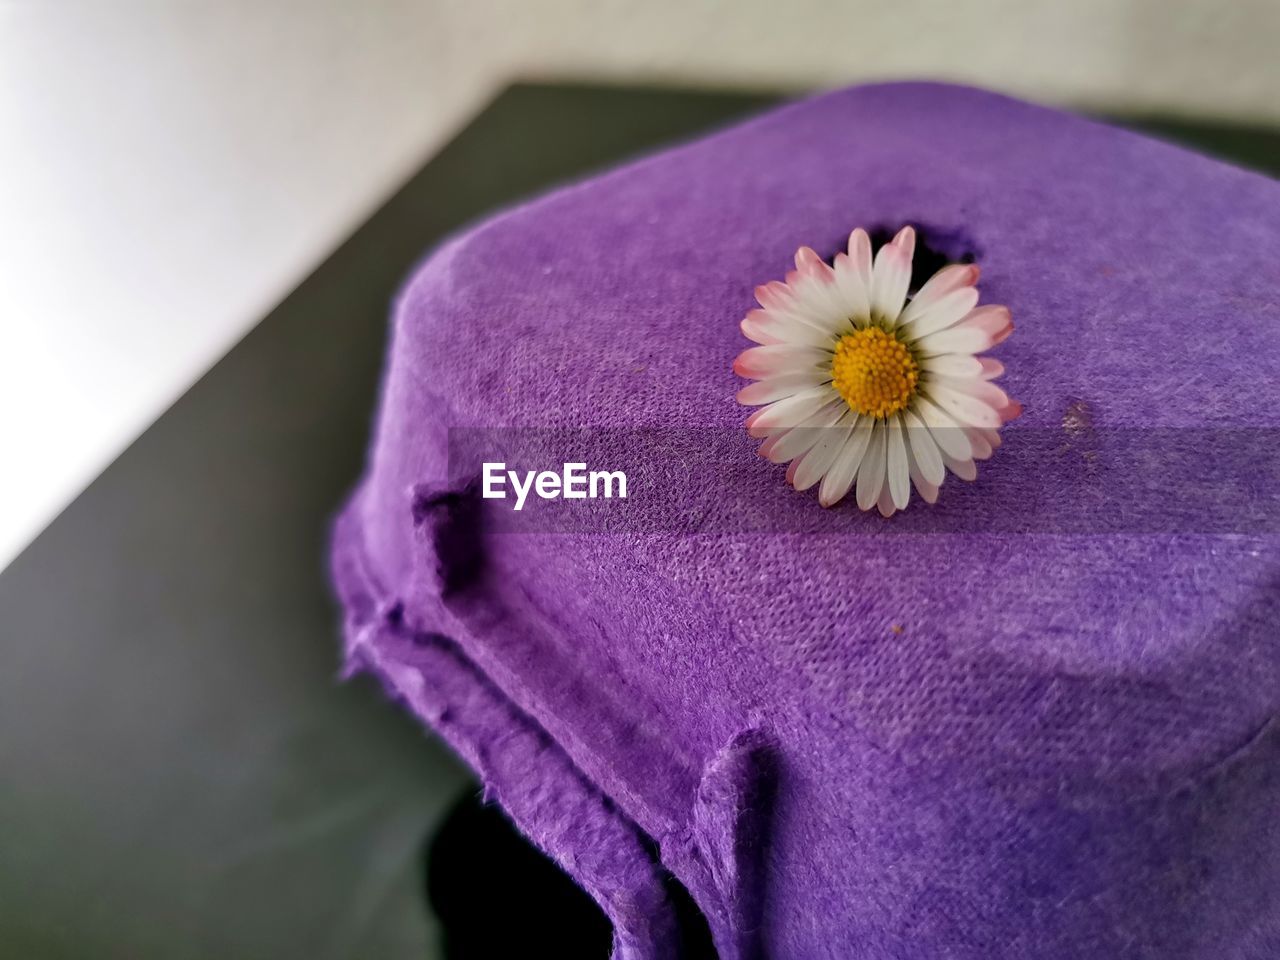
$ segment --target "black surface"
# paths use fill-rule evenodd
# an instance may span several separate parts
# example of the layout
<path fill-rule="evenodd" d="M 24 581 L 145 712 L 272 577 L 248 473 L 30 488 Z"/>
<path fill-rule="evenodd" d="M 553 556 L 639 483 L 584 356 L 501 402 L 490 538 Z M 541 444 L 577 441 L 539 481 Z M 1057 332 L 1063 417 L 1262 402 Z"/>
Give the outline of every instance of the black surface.
<path fill-rule="evenodd" d="M 562 960 L 608 960 L 612 941 L 611 924 L 587 894 L 556 866 L 530 846 L 497 808 L 471 796 L 455 806 L 430 845 L 426 868 L 426 888 L 430 903 L 443 928 L 443 953 L 446 960 L 486 960 L 490 958 L 553 957 Z"/>
<path fill-rule="evenodd" d="M 473 785 L 454 760 L 365 684 L 337 685 L 336 617 L 325 584 L 323 559 L 328 518 L 358 473 L 372 409 L 389 300 L 410 266 L 445 233 L 504 202 L 767 104 L 768 96 L 526 85 L 505 92 L 118 460 L 0 578 L 0 956 L 30 958 L 419 958 L 438 955 L 421 883 L 420 851 L 449 804 Z M 1146 128 L 1274 173 L 1280 158 L 1275 133 L 1142 121 Z"/>
<path fill-rule="evenodd" d="M 485 960 L 512 957 L 553 957 L 557 960 L 609 960 L 612 942 L 610 923 L 594 902 L 556 865 L 530 846 L 497 807 L 485 804 L 473 794 L 456 804 L 431 842 L 424 870 L 428 899 L 441 924 L 445 960 Z M 708 924 L 685 888 L 668 872 L 664 885 L 681 933 L 679 960 L 715 960 L 716 952 Z"/>

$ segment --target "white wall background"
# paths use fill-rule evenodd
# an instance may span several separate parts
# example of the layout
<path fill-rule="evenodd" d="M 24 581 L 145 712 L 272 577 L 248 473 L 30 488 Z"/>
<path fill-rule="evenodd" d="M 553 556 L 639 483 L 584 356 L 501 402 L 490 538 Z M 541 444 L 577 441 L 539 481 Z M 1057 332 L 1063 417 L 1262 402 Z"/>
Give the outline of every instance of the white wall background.
<path fill-rule="evenodd" d="M 0 0 L 0 568 L 41 527 L 510 77 L 548 76 L 707 82 L 758 88 L 831 86 L 869 78 L 924 76 L 964 80 L 1062 104 L 1280 122 L 1280 76 L 1275 65 L 1280 9 L 1278 0 L 1038 0 L 896 1 L 617 0 L 298 0 Z"/>

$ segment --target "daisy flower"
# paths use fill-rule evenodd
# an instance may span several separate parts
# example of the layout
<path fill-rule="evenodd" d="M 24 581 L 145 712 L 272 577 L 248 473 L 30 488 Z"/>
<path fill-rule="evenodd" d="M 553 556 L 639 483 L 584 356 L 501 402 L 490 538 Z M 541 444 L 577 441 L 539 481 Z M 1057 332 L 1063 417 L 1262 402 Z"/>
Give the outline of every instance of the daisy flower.
<path fill-rule="evenodd" d="M 839 253 L 830 266 L 808 247 L 800 248 L 785 282 L 769 282 L 754 291 L 760 305 L 741 321 L 742 332 L 758 345 L 742 351 L 733 364 L 737 375 L 757 381 L 737 393 L 739 403 L 761 407 L 746 420 L 749 435 L 764 439 L 759 453 L 774 463 L 790 463 L 785 477 L 799 491 L 817 485 L 820 504 L 832 507 L 852 490 L 862 511 L 875 506 L 885 517 L 908 506 L 912 485 L 923 500 L 934 503 L 948 470 L 965 481 L 976 478 L 975 461 L 987 458 L 1000 443 L 999 428 L 1022 411 L 993 381 L 1004 372 L 999 361 L 978 355 L 1007 338 L 1014 328 L 1007 308 L 995 305 L 978 306 L 977 265 L 946 265 L 908 299 L 915 232 L 907 226 L 873 256 L 869 235 L 861 228 L 851 233 L 847 253 Z"/>

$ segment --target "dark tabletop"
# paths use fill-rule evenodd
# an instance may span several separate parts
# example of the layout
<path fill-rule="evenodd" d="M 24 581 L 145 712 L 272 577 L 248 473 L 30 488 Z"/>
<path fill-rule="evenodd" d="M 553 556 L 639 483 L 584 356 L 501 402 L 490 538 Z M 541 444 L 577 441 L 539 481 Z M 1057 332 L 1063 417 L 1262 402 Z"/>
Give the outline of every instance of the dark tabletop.
<path fill-rule="evenodd" d="M 521 85 L 505 91 L 126 452 L 0 576 L 0 956 L 27 958 L 270 958 L 423 958 L 437 956 L 437 930 L 423 893 L 425 847 L 448 807 L 476 786 L 456 761 L 366 682 L 338 683 L 337 615 L 326 585 L 324 558 L 328 519 L 359 473 L 375 396 L 389 301 L 408 270 L 439 238 L 485 212 L 553 184 L 758 109 L 776 97 L 669 90 Z M 1131 118 L 1127 123 L 1275 174 L 1280 163 L 1280 137 L 1274 132 Z"/>

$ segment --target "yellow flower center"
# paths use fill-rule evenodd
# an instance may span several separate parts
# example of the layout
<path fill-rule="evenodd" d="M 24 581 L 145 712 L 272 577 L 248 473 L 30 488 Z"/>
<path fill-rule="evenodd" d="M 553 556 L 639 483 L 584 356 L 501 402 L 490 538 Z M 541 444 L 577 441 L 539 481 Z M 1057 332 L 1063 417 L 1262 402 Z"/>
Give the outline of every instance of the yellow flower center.
<path fill-rule="evenodd" d="M 914 395 L 919 377 L 917 364 L 905 345 L 892 334 L 878 327 L 869 327 L 844 335 L 837 344 L 832 369 L 833 385 L 852 410 L 865 416 L 886 417 L 905 408 Z"/>

